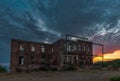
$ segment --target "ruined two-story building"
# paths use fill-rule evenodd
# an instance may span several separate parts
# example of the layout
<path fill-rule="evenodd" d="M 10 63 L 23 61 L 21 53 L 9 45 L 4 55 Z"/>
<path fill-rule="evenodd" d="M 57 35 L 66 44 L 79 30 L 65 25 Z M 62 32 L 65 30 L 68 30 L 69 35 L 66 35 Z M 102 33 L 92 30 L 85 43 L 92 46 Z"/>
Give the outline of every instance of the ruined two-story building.
<path fill-rule="evenodd" d="M 80 67 L 88 66 L 92 64 L 92 54 L 93 56 L 92 49 L 93 43 L 89 41 L 85 40 L 78 40 L 74 41 L 72 40 L 60 39 L 57 41 L 51 44 L 45 43 L 41 43 L 29 41 L 24 40 L 12 39 L 11 42 L 11 60 L 10 64 L 12 72 L 13 71 L 22 70 L 26 70 L 39 69 L 39 68 L 48 66 L 48 65 L 52 67 L 60 68 L 67 65 L 72 65 Z"/>

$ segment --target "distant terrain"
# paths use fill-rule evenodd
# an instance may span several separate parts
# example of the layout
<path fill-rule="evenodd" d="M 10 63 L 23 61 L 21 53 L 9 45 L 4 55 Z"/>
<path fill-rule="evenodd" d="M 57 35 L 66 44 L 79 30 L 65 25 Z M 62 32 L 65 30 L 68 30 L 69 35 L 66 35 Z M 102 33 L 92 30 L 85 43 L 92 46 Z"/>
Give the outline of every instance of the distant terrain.
<path fill-rule="evenodd" d="M 103 62 L 100 62 L 94 63 L 94 66 L 100 66 L 108 68 L 108 67 L 115 68 L 120 68 L 120 59 L 117 59 L 115 60 Z"/>

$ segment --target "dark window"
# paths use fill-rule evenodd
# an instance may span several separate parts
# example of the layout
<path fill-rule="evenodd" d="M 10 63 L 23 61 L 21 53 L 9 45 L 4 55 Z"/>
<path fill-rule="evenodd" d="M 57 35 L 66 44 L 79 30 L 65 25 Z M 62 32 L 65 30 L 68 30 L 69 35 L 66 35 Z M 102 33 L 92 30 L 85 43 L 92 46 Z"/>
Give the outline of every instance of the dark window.
<path fill-rule="evenodd" d="M 31 52 L 35 52 L 35 45 L 33 43 L 31 46 Z"/>
<path fill-rule="evenodd" d="M 45 51 L 45 46 L 43 44 L 41 47 L 41 52 L 44 53 Z"/>
<path fill-rule="evenodd" d="M 78 45 L 78 51 L 81 51 L 81 45 Z"/>
<path fill-rule="evenodd" d="M 77 59 L 75 55 L 74 60 L 74 64 L 76 64 L 77 63 Z"/>
<path fill-rule="evenodd" d="M 65 53 L 67 51 L 67 47 L 66 44 L 64 44 L 62 49 Z"/>
<path fill-rule="evenodd" d="M 77 46 L 75 45 L 73 45 L 73 51 L 77 51 Z"/>
<path fill-rule="evenodd" d="M 67 56 L 64 56 L 64 64 L 68 63 L 67 62 Z"/>
<path fill-rule="evenodd" d="M 68 59 L 68 61 L 71 65 L 72 61 L 72 56 L 69 56 Z"/>
<path fill-rule="evenodd" d="M 86 51 L 86 46 L 83 46 L 83 50 Z"/>
<path fill-rule="evenodd" d="M 72 50 L 72 46 L 71 43 L 67 43 L 67 51 L 71 51 Z"/>
<path fill-rule="evenodd" d="M 24 57 L 20 56 L 22 57 L 19 57 L 19 64 L 23 65 L 24 63 Z"/>
<path fill-rule="evenodd" d="M 42 58 L 45 58 L 45 53 L 42 53 Z"/>
<path fill-rule="evenodd" d="M 92 47 L 88 46 L 88 52 L 91 52 L 91 48 Z"/>
<path fill-rule="evenodd" d="M 34 64 L 34 57 L 32 55 L 31 59 L 31 63 Z"/>
<path fill-rule="evenodd" d="M 52 46 L 51 52 L 52 50 L 52 54 L 54 50 Z"/>
<path fill-rule="evenodd" d="M 24 51 L 24 48 L 22 44 L 20 44 L 19 50 L 22 51 Z"/>

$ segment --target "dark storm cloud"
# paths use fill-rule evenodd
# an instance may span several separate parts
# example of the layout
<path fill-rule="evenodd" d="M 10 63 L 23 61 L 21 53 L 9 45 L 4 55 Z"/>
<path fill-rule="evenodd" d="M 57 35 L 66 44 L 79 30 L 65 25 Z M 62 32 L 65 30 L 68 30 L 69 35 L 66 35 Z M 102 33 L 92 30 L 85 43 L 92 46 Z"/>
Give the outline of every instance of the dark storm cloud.
<path fill-rule="evenodd" d="M 88 37 L 91 40 L 97 42 L 102 43 L 106 45 L 106 49 L 108 47 L 108 51 L 112 49 L 119 49 L 120 47 L 115 45 L 119 44 L 118 43 L 120 39 L 120 12 L 120 8 L 119 10 L 120 5 L 120 1 L 118 0 L 0 0 L 0 47 L 1 45 L 0 50 L 0 54 L 2 55 L 10 53 L 5 51 L 6 48 L 9 52 L 10 40 L 11 38 L 15 38 L 28 40 L 37 41 L 37 42 L 42 41 L 49 41 L 51 42 L 56 40 L 61 37 L 62 37 L 66 34 L 73 34 L 75 35 Z M 111 48 L 110 43 L 111 45 L 111 41 L 114 48 Z M 9 41 L 4 41 L 7 40 Z"/>
<path fill-rule="evenodd" d="M 83 36 L 87 37 L 95 42 L 102 43 L 104 44 L 106 49 L 104 50 L 108 51 L 112 50 L 113 51 L 120 48 L 119 46 L 120 34 L 120 21 L 119 23 L 120 15 L 120 8 L 119 10 L 120 1 L 118 0 L 91 0 L 93 1 L 85 0 L 74 0 L 76 1 L 70 0 L 59 0 L 56 6 L 55 11 L 56 30 L 62 32 L 63 35 L 67 34 L 65 33 L 80 35 L 78 36 Z M 112 47 L 114 48 L 111 48 Z"/>
<path fill-rule="evenodd" d="M 40 13 L 42 13 L 41 11 L 37 12 L 35 11 L 38 11 L 39 7 L 38 9 L 34 9 L 34 5 L 31 4 L 31 6 L 29 3 L 27 8 L 25 5 L 25 8 L 24 5 L 28 4 L 27 3 L 28 2 L 24 2 L 25 3 L 21 5 L 20 3 L 20 1 L 19 2 L 15 5 L 13 6 L 9 4 L 3 8 L 3 12 L 1 9 L 2 13 L 0 14 L 4 16 L 1 17 L 1 26 L 2 30 L 0 31 L 4 31 L 1 33 L 6 33 L 6 35 L 13 37 L 19 37 L 26 38 L 27 35 L 28 37 L 29 38 L 32 34 L 32 36 L 37 38 L 38 39 L 42 39 L 46 37 L 52 36 L 54 37 L 58 36 L 59 38 L 60 34 L 56 32 L 55 31 L 50 29 L 46 26 L 48 26 L 47 22 L 48 23 L 45 19 L 47 17 L 43 17 L 45 16 Z M 19 9 L 19 6 L 23 6 L 22 8 L 24 9 L 21 9 L 21 7 Z M 12 1 L 11 4 L 15 3 L 16 2 Z M 13 7 L 11 7 L 9 9 L 9 5 Z M 18 10 L 17 9 L 16 7 L 18 7 Z M 22 2 L 24 1 L 22 0 L 21 1 Z M 19 3 L 20 5 L 18 5 L 17 5 Z M 30 10 L 33 9 L 32 11 Z M 33 37 L 32 39 L 34 39 Z"/>
<path fill-rule="evenodd" d="M 25 0 L 10 0 L 12 1 L 6 0 L 1 0 L 0 3 L 0 47 L 0 57 L 4 57 L 0 59 L 0 62 L 4 62 L 9 61 L 10 51 L 10 40 L 11 38 L 15 38 L 27 40 L 38 41 L 36 42 L 45 41 L 51 41 L 56 40 L 56 38 L 60 37 L 60 33 L 55 31 L 51 28 L 49 28 L 49 24 L 48 23 L 50 22 L 49 19 L 46 14 L 50 14 L 46 12 L 47 7 L 46 3 L 47 4 L 45 0 L 38 3 L 32 0 L 31 1 L 29 0 L 23 1 Z M 51 40 L 52 39 L 54 40 Z"/>
<path fill-rule="evenodd" d="M 97 24 L 102 24 L 100 23 L 106 22 L 106 20 L 110 17 L 114 16 L 114 15 L 118 14 L 119 11 L 115 9 L 118 9 L 119 2 L 116 0 L 115 1 L 109 0 L 101 1 L 103 0 L 91 0 L 93 1 L 85 0 L 74 0 L 76 1 L 70 0 L 60 0 L 57 5 L 56 10 L 56 18 L 58 22 L 58 23 L 59 30 L 63 31 L 64 28 L 64 33 L 66 33 L 66 30 L 71 29 L 67 32 L 76 32 L 76 33 L 80 32 L 84 33 L 90 29 L 92 29 L 94 30 L 94 26 Z M 91 32 L 89 32 L 93 30 L 90 30 L 88 33 L 92 33 Z"/>

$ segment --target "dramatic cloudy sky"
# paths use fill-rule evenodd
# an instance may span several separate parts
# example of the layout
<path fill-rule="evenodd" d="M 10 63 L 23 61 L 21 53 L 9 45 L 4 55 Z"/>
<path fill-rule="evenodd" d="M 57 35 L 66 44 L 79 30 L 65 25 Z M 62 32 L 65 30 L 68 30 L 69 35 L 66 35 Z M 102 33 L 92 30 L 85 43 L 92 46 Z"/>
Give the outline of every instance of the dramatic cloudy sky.
<path fill-rule="evenodd" d="M 0 63 L 8 63 L 10 59 L 9 57 L 10 55 L 10 39 L 13 38 L 23 39 L 28 40 L 40 42 L 45 41 L 52 42 L 60 38 L 63 38 L 65 34 L 69 34 L 81 36 L 86 37 L 88 37 L 91 41 L 104 44 L 105 46 L 105 52 L 111 52 L 115 50 L 119 50 L 120 48 L 120 42 L 119 44 L 120 38 L 120 0 L 0 0 Z"/>

